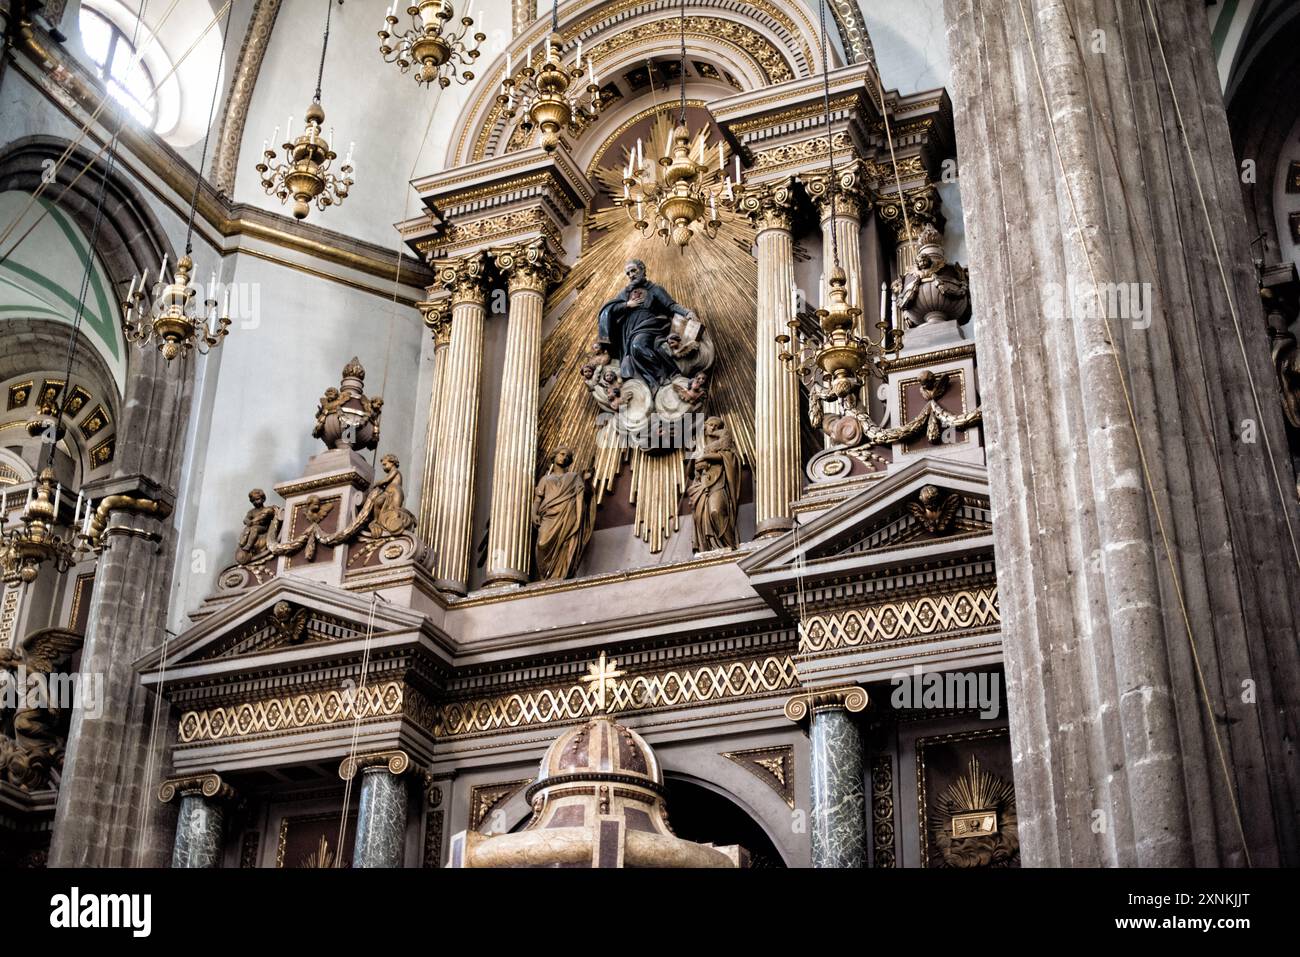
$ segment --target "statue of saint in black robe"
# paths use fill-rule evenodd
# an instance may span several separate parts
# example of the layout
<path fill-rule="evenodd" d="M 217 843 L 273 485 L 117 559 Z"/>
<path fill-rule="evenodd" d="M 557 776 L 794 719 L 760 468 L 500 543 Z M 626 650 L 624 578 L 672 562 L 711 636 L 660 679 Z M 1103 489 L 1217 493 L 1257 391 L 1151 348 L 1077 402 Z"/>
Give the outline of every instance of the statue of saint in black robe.
<path fill-rule="evenodd" d="M 640 378 L 648 385 L 652 393 L 680 373 L 666 342 L 672 330 L 672 315 L 694 318 L 692 310 L 675 302 L 665 289 L 646 278 L 644 265 L 638 261 L 628 263 L 627 275 L 630 281 L 619 295 L 602 306 L 598 319 L 599 342 L 604 345 L 612 358 L 620 361 L 620 373 L 624 379 Z"/>

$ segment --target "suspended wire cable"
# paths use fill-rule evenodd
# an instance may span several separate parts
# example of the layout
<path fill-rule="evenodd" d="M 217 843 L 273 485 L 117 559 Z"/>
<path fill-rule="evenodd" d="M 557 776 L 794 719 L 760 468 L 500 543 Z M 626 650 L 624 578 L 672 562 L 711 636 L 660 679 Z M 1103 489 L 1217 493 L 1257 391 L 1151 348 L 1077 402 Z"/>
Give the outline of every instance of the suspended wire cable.
<path fill-rule="evenodd" d="M 831 125 L 830 91 L 828 41 L 825 0 L 819 0 L 819 13 L 821 36 L 821 50 L 824 110 L 826 123 L 828 158 L 829 163 L 828 188 L 830 208 L 830 228 L 833 266 L 837 271 L 841 267 L 838 241 L 836 196 L 839 188 L 837 183 L 834 150 L 834 137 Z"/>
<path fill-rule="evenodd" d="M 224 60 L 230 26 L 233 16 L 228 16 L 223 27 L 220 54 L 218 60 L 218 68 L 214 79 L 203 149 L 199 165 L 196 171 L 194 190 L 192 196 L 187 228 L 185 246 L 185 256 L 192 254 L 192 238 L 199 195 L 206 165 L 215 113 L 215 108 L 221 85 L 221 73 L 220 66 Z"/>
<path fill-rule="evenodd" d="M 322 50 L 319 64 L 317 81 L 313 101 L 319 104 L 321 100 L 323 75 L 329 38 L 332 7 L 335 0 L 326 0 L 327 6 L 327 14 L 323 38 Z M 341 4 L 343 0 L 337 0 Z"/>
<path fill-rule="evenodd" d="M 685 0 L 681 0 L 679 14 L 680 54 L 680 102 L 679 125 L 685 126 L 687 119 L 686 74 L 686 59 L 685 16 L 686 5 Z"/>
<path fill-rule="evenodd" d="M 78 337 L 83 318 L 91 280 L 96 261 L 96 250 L 102 225 L 106 195 L 117 157 L 117 146 L 125 118 L 123 105 L 118 103 L 116 108 L 117 120 L 114 131 L 108 143 L 107 157 L 97 193 L 95 212 L 86 250 L 86 260 L 79 291 L 77 308 L 74 314 L 66 355 L 62 401 L 57 401 L 52 435 L 48 436 L 44 467 L 53 468 L 64 411 L 73 391 L 72 376 L 78 344 Z M 136 16 L 131 41 L 133 48 L 138 40 L 139 29 L 149 0 L 141 0 Z"/>
<path fill-rule="evenodd" d="M 99 105 L 74 139 L 65 149 L 24 207 L 0 234 L 0 244 L 4 243 L 36 204 L 49 184 L 55 181 L 59 172 L 85 137 L 106 106 L 107 100 L 102 98 Z M 182 55 L 162 77 L 152 85 L 155 95 L 164 83 L 172 77 L 217 22 L 230 8 L 232 0 L 226 0 L 225 4 L 209 22 Z M 77 174 L 62 190 L 54 201 L 55 205 L 59 205 L 80 180 L 107 151 L 108 145 L 106 141 L 84 164 Z M 26 240 L 49 213 L 49 208 L 44 208 L 27 229 L 0 256 L 0 265 Z M 174 0 L 168 12 L 175 7 L 179 0 Z M 162 20 L 153 32 L 161 28 Z"/>

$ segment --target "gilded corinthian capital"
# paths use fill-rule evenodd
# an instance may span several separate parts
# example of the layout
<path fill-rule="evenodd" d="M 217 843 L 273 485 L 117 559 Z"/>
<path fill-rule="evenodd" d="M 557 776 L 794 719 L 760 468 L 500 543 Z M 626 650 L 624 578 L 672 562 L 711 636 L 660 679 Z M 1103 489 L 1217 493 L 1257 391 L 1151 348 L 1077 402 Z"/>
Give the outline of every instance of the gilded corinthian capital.
<path fill-rule="evenodd" d="M 787 179 L 755 187 L 747 187 L 741 197 L 738 204 L 740 211 L 748 215 L 759 232 L 771 229 L 791 231 L 795 205 L 792 179 Z"/>
<path fill-rule="evenodd" d="M 444 346 L 450 342 L 451 317 L 451 300 L 448 296 L 439 299 L 417 302 L 416 307 L 419 311 L 425 325 L 429 328 L 437 346 Z"/>
<path fill-rule="evenodd" d="M 496 266 L 507 279 L 510 292 L 532 291 L 544 295 L 551 284 L 560 280 L 565 270 L 544 240 L 538 239 L 501 248 L 494 251 Z"/>
<path fill-rule="evenodd" d="M 447 261 L 438 267 L 437 284 L 451 291 L 452 305 L 462 303 L 482 303 L 486 302 L 488 255 L 482 251 L 456 259 Z"/>
<path fill-rule="evenodd" d="M 933 183 L 927 183 L 920 186 L 905 190 L 901 196 L 897 193 L 880 195 L 875 198 L 875 207 L 879 218 L 894 234 L 896 242 L 902 243 L 917 240 L 923 227 L 930 224 L 941 232 L 945 223 L 941 208 L 941 200 Z M 911 235 L 907 235 L 907 228 L 910 224 Z"/>
<path fill-rule="evenodd" d="M 810 197 L 817 206 L 819 214 L 823 220 L 830 215 L 831 197 L 834 196 L 836 214 L 847 218 L 862 219 L 863 211 L 871 205 L 861 161 L 854 161 L 841 168 L 837 166 L 833 180 L 829 169 L 822 173 L 800 175 Z"/>

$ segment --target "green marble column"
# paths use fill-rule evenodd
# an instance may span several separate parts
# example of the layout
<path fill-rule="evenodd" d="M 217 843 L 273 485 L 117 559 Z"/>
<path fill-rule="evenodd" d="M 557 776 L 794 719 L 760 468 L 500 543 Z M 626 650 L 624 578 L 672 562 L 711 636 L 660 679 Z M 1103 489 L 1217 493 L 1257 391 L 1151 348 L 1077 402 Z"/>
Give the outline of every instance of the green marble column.
<path fill-rule="evenodd" d="M 864 710 L 868 697 L 859 687 L 820 690 L 791 700 L 786 707 L 786 714 L 796 721 L 809 717 L 812 804 L 811 821 L 812 863 L 815 868 L 861 868 L 867 866 L 867 838 L 868 832 L 864 750 L 854 714 Z"/>
<path fill-rule="evenodd" d="M 352 864 L 353 868 L 398 868 L 403 866 L 409 799 L 407 783 L 402 776 L 410 767 L 409 757 L 403 752 L 393 751 L 364 756 L 344 761 L 339 773 L 346 781 L 360 771 L 360 789 L 358 817 Z"/>
<path fill-rule="evenodd" d="M 160 788 L 159 799 L 167 804 L 179 795 L 180 799 L 171 866 L 175 868 L 219 868 L 224 841 L 225 804 L 234 796 L 234 791 L 215 774 L 166 781 Z"/>

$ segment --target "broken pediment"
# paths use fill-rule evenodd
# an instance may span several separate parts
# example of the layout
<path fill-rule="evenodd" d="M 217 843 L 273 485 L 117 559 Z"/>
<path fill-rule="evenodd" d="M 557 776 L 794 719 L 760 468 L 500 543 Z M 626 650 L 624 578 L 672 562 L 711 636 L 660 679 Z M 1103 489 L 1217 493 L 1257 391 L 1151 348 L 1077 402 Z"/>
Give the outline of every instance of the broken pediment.
<path fill-rule="evenodd" d="M 820 565 L 841 565 L 856 558 L 867 559 L 888 554 L 896 564 L 913 555 L 919 560 L 962 549 L 991 535 L 992 524 L 985 467 L 969 463 L 926 457 L 887 477 L 870 482 L 780 538 L 744 559 L 740 566 L 755 582 L 797 571 L 804 575 Z"/>

